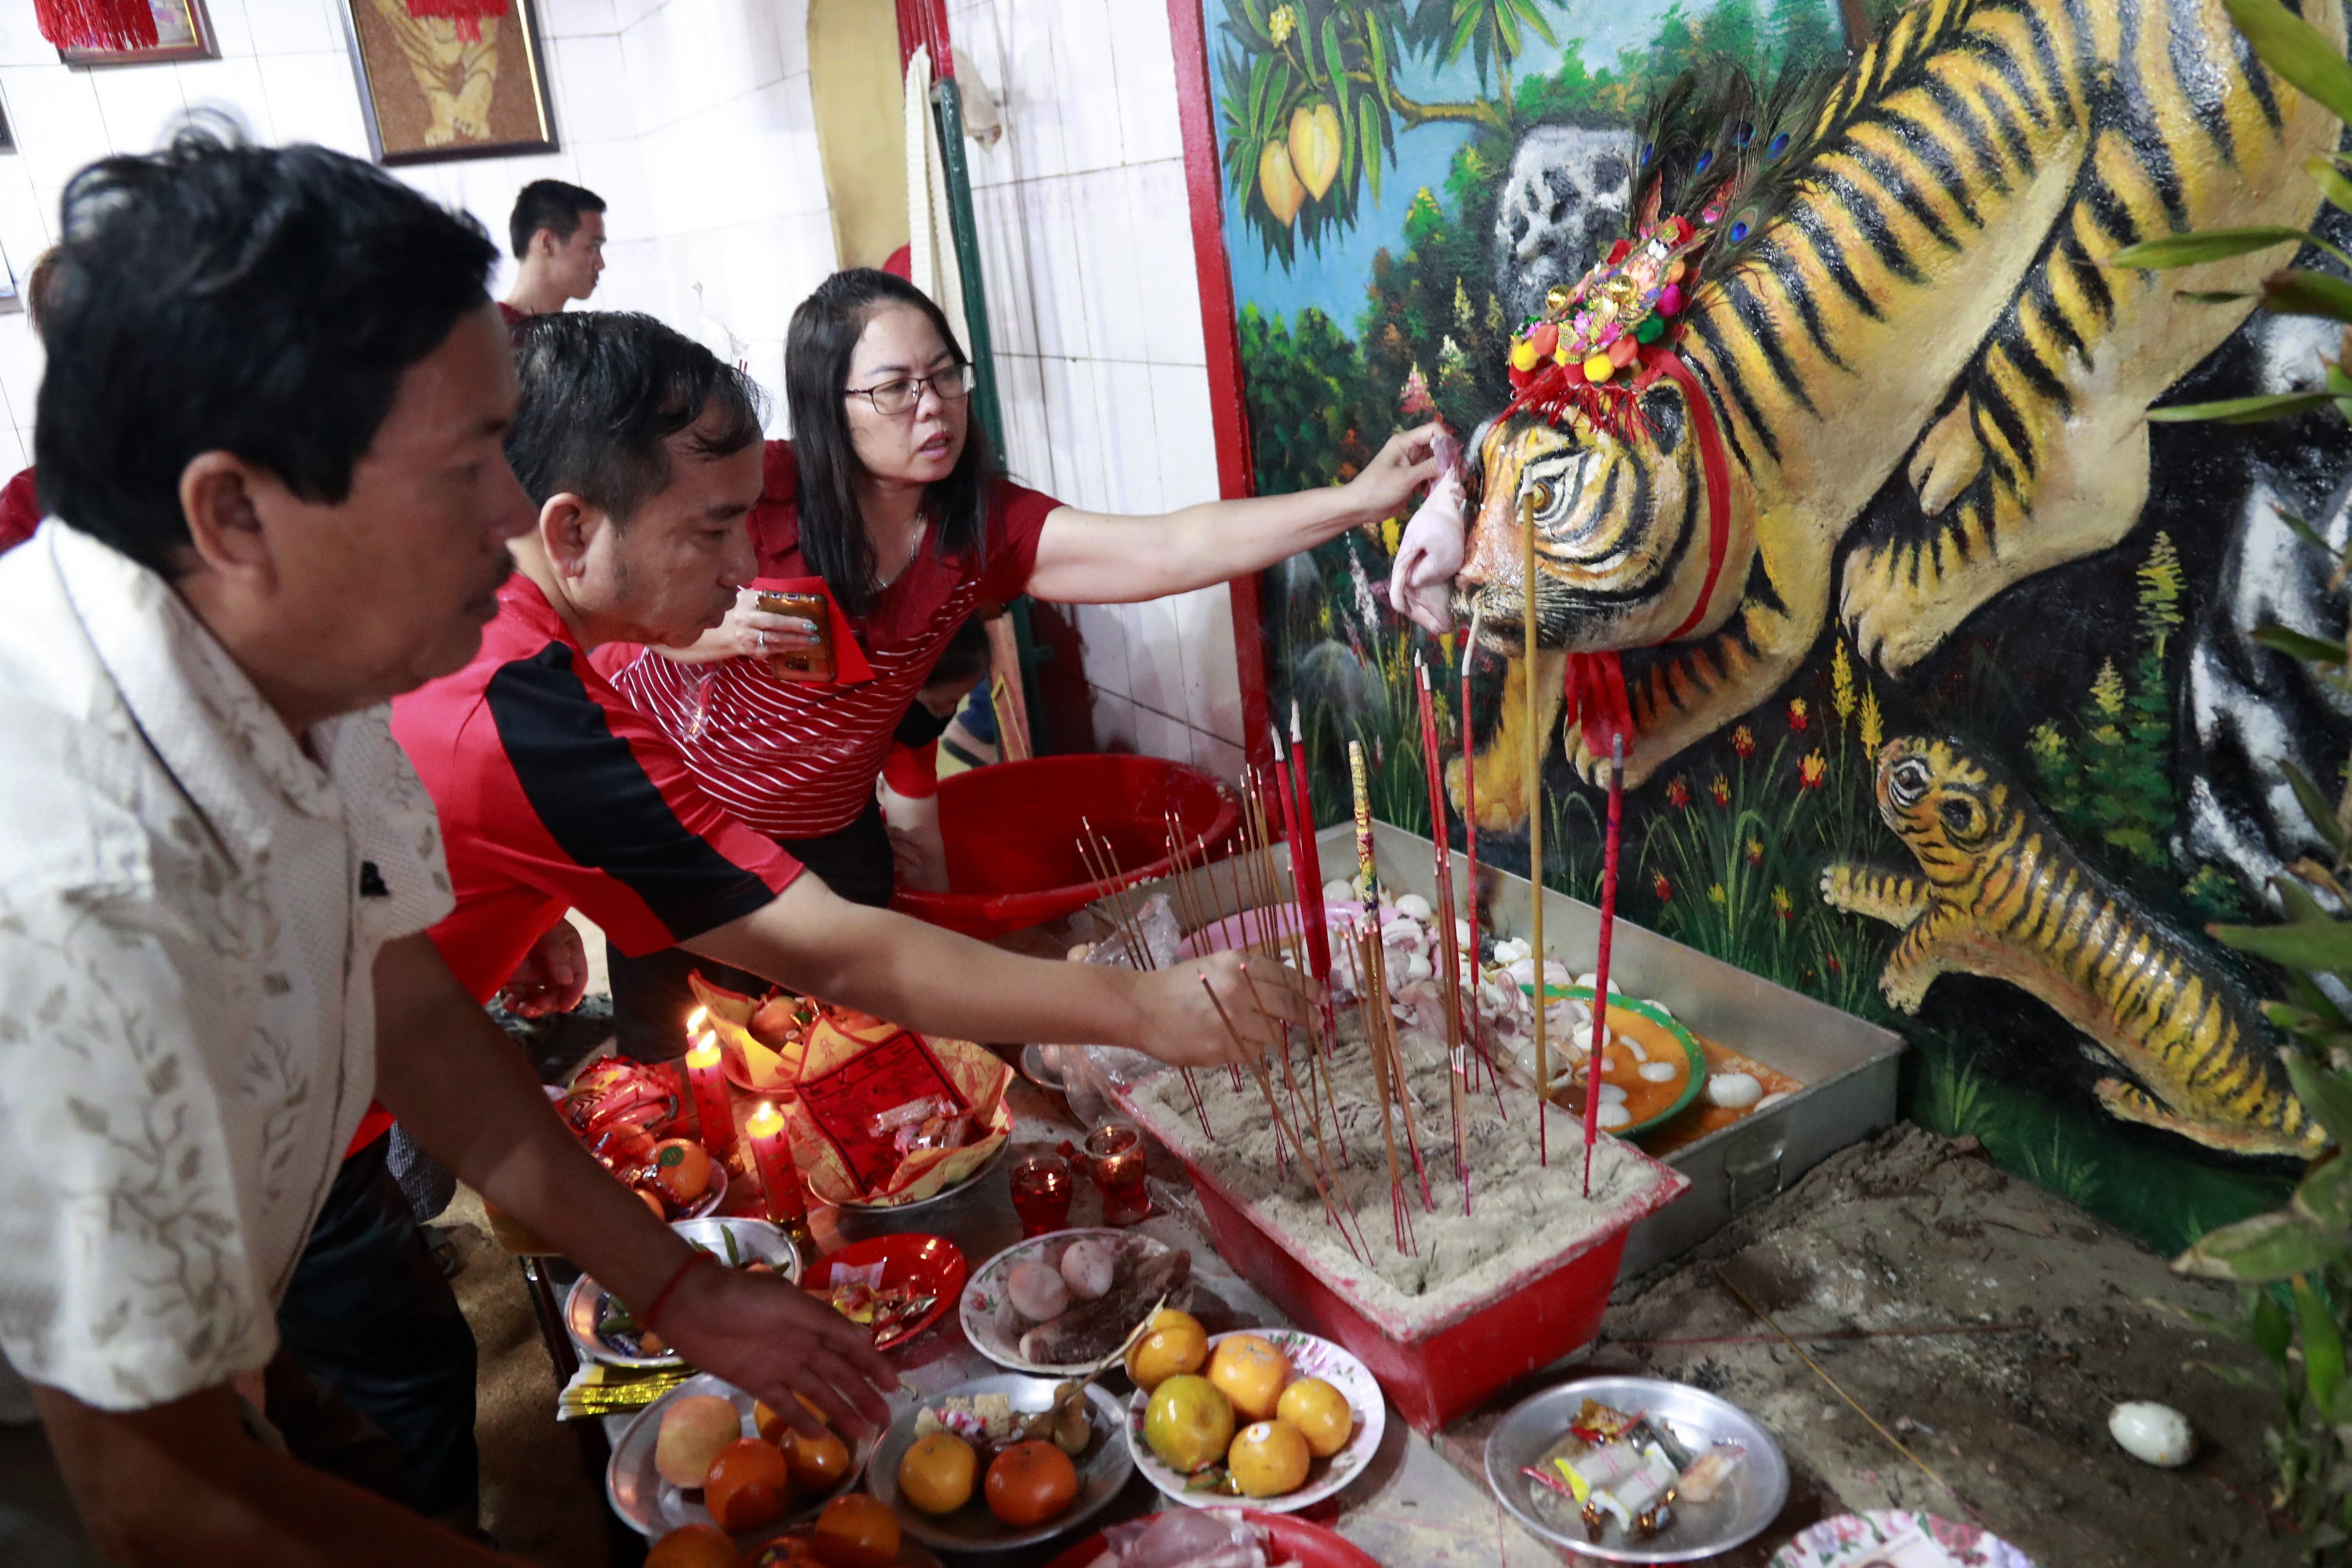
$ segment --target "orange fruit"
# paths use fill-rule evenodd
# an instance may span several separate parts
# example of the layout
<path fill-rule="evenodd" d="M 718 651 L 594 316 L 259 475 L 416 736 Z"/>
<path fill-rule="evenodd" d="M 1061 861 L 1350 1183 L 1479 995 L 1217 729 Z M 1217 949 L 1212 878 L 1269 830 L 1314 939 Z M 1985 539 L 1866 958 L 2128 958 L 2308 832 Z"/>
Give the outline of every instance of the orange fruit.
<path fill-rule="evenodd" d="M 1026 1441 L 1006 1448 L 990 1464 L 983 1487 L 988 1509 L 1002 1521 L 1018 1529 L 1042 1524 L 1065 1511 L 1076 1498 L 1077 1478 L 1070 1458 L 1050 1441 Z"/>
<path fill-rule="evenodd" d="M 689 1139 L 677 1138 L 661 1141 L 654 1148 L 653 1178 L 664 1196 L 679 1206 L 688 1205 L 702 1197 L 711 1184 L 712 1162 L 701 1145 Z"/>
<path fill-rule="evenodd" d="M 632 1189 L 657 1219 L 667 1224 L 668 1220 L 668 1210 L 660 1194 L 644 1187 L 637 1187 Z"/>
<path fill-rule="evenodd" d="M 1193 1474 L 1225 1454 L 1235 1426 L 1233 1405 L 1216 1386 L 1197 1375 L 1180 1375 L 1165 1379 L 1151 1395 L 1146 1410 L 1147 1444 L 1160 1460 L 1181 1474 Z"/>
<path fill-rule="evenodd" d="M 782 1517 L 791 1501 L 792 1483 L 783 1456 L 772 1446 L 756 1437 L 745 1437 L 730 1444 L 714 1458 L 704 1485 L 704 1503 L 716 1523 L 731 1533 L 761 1528 Z"/>
<path fill-rule="evenodd" d="M 654 1464 L 664 1479 L 683 1490 L 700 1487 L 720 1451 L 741 1437 L 741 1416 L 730 1399 L 713 1395 L 693 1395 L 676 1398 L 664 1412 L 657 1433 Z"/>
<path fill-rule="evenodd" d="M 900 1490 L 911 1506 L 925 1513 L 938 1515 L 953 1512 L 970 1500 L 977 1477 L 977 1456 L 970 1444 L 953 1432 L 936 1431 L 919 1439 L 908 1449 L 900 1463 L 898 1476 Z"/>
<path fill-rule="evenodd" d="M 1308 1377 L 1294 1382 L 1285 1388 L 1277 1402 L 1276 1418 L 1297 1427 L 1316 1457 L 1329 1458 L 1345 1446 L 1355 1427 L 1354 1414 L 1344 1395 L 1324 1379 Z"/>
<path fill-rule="evenodd" d="M 851 1453 L 842 1439 L 828 1429 L 811 1438 L 788 1428 L 780 1446 L 793 1485 L 812 1496 L 830 1491 L 846 1479 L 851 1466 Z"/>
<path fill-rule="evenodd" d="M 1267 1499 L 1294 1491 L 1306 1481 L 1310 1463 L 1310 1450 L 1306 1437 L 1293 1426 L 1278 1420 L 1255 1422 L 1235 1436 L 1227 1454 L 1227 1468 L 1245 1496 Z"/>
<path fill-rule="evenodd" d="M 1198 1321 L 1183 1312 L 1162 1308 L 1151 1320 L 1150 1330 L 1128 1353 L 1125 1367 L 1131 1380 L 1148 1395 L 1169 1376 L 1199 1372 L 1209 1357 L 1207 1334 Z"/>
<path fill-rule="evenodd" d="M 741 1568 L 742 1558 L 727 1532 L 712 1525 L 694 1523 L 670 1531 L 655 1542 L 645 1558 L 646 1568 Z"/>
<path fill-rule="evenodd" d="M 888 1568 L 898 1557 L 901 1542 L 900 1528 L 894 1511 L 868 1493 L 852 1492 L 833 1499 L 821 1512 L 813 1539 L 817 1559 L 828 1568 Z"/>
<path fill-rule="evenodd" d="M 1213 1348 L 1205 1375 L 1231 1402 L 1236 1414 L 1244 1421 L 1265 1421 L 1274 1416 L 1281 1392 L 1291 1377 L 1291 1368 L 1286 1355 L 1269 1341 L 1253 1334 L 1238 1334 L 1223 1340 Z"/>
<path fill-rule="evenodd" d="M 793 1430 L 780 1413 L 761 1401 L 755 1400 L 753 1409 L 754 1425 L 759 1436 L 782 1448 L 785 1434 Z M 806 1413 L 818 1422 L 829 1425 L 829 1419 L 822 1410 L 805 1396 L 794 1391 L 794 1398 Z"/>

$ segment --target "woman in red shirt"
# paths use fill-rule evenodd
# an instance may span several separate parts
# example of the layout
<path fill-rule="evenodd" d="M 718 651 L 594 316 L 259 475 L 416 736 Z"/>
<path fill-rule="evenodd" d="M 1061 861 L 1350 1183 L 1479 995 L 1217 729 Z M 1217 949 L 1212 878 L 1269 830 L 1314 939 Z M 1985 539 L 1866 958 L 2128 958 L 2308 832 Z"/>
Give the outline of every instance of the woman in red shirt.
<path fill-rule="evenodd" d="M 768 444 L 765 496 L 749 520 L 761 574 L 728 622 L 689 650 L 623 650 L 598 661 L 625 696 L 674 738 L 703 789 L 746 823 L 774 837 L 845 897 L 887 904 L 893 861 L 873 788 L 898 725 L 945 643 L 975 611 L 1026 594 L 1060 603 L 1139 601 L 1225 581 L 1401 511 L 1413 490 L 1436 477 L 1433 425 L 1396 434 L 1349 484 L 1285 496 L 1205 503 L 1157 517 L 1087 514 L 1003 478 L 968 413 L 972 369 L 938 306 L 906 279 L 863 267 L 835 274 L 794 311 L 786 345 L 786 393 L 794 441 Z M 822 587 L 832 604 L 833 683 L 777 680 L 767 659 L 815 643 L 808 622 L 758 611 L 756 590 Z M 615 1011 L 675 1035 L 688 965 L 614 956 Z"/>

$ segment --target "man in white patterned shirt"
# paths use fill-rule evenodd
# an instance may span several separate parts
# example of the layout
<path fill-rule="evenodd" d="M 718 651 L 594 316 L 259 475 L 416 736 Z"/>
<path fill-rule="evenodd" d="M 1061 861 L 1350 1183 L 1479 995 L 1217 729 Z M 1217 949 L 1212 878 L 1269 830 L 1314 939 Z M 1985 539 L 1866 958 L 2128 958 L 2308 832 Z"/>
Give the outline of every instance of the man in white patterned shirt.
<path fill-rule="evenodd" d="M 509 566 L 504 545 L 533 518 L 500 449 L 518 396 L 506 333 L 483 288 L 494 252 L 481 234 L 371 167 L 317 148 L 250 149 L 186 133 L 163 153 L 93 164 L 68 188 L 36 444 L 47 524 L 0 566 L 0 793 L 11 818 L 0 842 L 0 1354 L 30 1381 L 55 1451 L 100 1550 L 121 1563 L 491 1563 L 482 1549 L 299 1463 L 257 1437 L 249 1411 L 278 1344 L 272 1314 L 372 1091 L 459 1175 L 595 1273 L 694 1361 L 789 1411 L 803 1390 L 845 1425 L 880 1418 L 890 1372 L 857 1330 L 792 1286 L 704 1266 L 563 1132 L 526 1067 L 420 933 L 452 906 L 433 807 L 388 734 L 385 701 L 470 659 Z"/>

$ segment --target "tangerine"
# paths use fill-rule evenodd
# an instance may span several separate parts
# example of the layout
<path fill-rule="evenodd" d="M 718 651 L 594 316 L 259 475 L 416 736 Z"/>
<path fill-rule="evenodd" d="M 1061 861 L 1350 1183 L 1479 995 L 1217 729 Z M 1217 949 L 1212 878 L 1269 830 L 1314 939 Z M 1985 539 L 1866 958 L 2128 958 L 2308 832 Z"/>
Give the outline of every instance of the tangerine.
<path fill-rule="evenodd" d="M 1236 1334 L 1218 1342 L 1211 1354 L 1205 1376 L 1229 1398 L 1237 1415 L 1246 1421 L 1265 1421 L 1274 1417 L 1282 1390 L 1290 1380 L 1292 1368 L 1285 1354 L 1269 1341 L 1253 1334 Z"/>
<path fill-rule="evenodd" d="M 1346 1445 L 1355 1427 L 1354 1414 L 1345 1396 L 1327 1380 L 1308 1376 L 1286 1386 L 1277 1402 L 1276 1418 L 1297 1427 L 1317 1457 L 1330 1458 Z"/>
<path fill-rule="evenodd" d="M 716 1523 L 730 1532 L 740 1532 L 761 1528 L 782 1517 L 791 1501 L 792 1483 L 784 1457 L 771 1444 L 756 1437 L 742 1437 L 730 1444 L 715 1457 L 704 1485 L 704 1503 Z"/>
<path fill-rule="evenodd" d="M 1153 1315 L 1147 1333 L 1128 1352 L 1125 1369 L 1136 1385 L 1149 1394 L 1169 1376 L 1199 1372 L 1209 1357 L 1207 1334 L 1198 1321 L 1183 1312 L 1163 1308 Z"/>
<path fill-rule="evenodd" d="M 695 1523 L 675 1528 L 655 1542 L 645 1558 L 646 1568 L 742 1568 L 742 1557 L 727 1532 L 710 1524 Z"/>
<path fill-rule="evenodd" d="M 1160 1460 L 1181 1474 L 1191 1475 L 1224 1455 L 1234 1430 L 1234 1409 L 1229 1400 L 1213 1384 L 1196 1375 L 1180 1375 L 1165 1379 L 1152 1394 L 1148 1404 L 1145 1427 L 1148 1446 Z"/>
<path fill-rule="evenodd" d="M 781 1446 L 793 1485 L 811 1495 L 830 1491 L 847 1479 L 851 1465 L 851 1452 L 842 1438 L 826 1429 L 812 1437 L 788 1428 Z"/>
<path fill-rule="evenodd" d="M 753 1420 L 759 1436 L 782 1448 L 785 1434 L 793 1428 L 780 1413 L 764 1402 L 754 1399 Z M 795 1389 L 793 1398 L 818 1423 L 829 1425 L 829 1418 L 824 1412 L 805 1396 Z"/>
<path fill-rule="evenodd" d="M 1065 1511 L 1076 1498 L 1078 1481 L 1071 1459 L 1050 1441 L 1025 1441 L 1002 1451 L 989 1466 L 983 1488 L 988 1509 L 1002 1521 L 1017 1529 L 1039 1525 Z"/>
<path fill-rule="evenodd" d="M 953 1432 L 937 1431 L 921 1437 L 907 1450 L 898 1469 L 898 1485 L 909 1504 L 926 1514 L 939 1515 L 953 1512 L 970 1500 L 978 1473 L 977 1456 L 970 1444 Z"/>
<path fill-rule="evenodd" d="M 711 1183 L 712 1161 L 701 1145 L 688 1138 L 666 1139 L 654 1146 L 652 1180 L 670 1201 L 683 1207 L 701 1197 Z"/>
<path fill-rule="evenodd" d="M 1291 1424 L 1278 1419 L 1254 1423 L 1235 1437 L 1227 1454 L 1227 1468 L 1245 1496 L 1266 1499 L 1294 1491 L 1306 1481 L 1310 1465 L 1310 1450 L 1306 1437 Z"/>
<path fill-rule="evenodd" d="M 901 1530 L 893 1510 L 870 1494 L 850 1491 L 827 1502 L 816 1524 L 813 1542 L 818 1561 L 829 1568 L 887 1568 L 898 1560 L 901 1544 Z"/>

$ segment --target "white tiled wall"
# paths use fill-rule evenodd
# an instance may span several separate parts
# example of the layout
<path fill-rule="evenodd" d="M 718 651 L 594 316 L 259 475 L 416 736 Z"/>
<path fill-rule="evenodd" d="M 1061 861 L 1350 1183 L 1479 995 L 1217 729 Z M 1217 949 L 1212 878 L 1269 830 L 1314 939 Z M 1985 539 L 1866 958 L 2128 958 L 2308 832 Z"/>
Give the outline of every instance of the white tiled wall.
<path fill-rule="evenodd" d="M 1002 100 L 1006 132 L 992 150 L 967 144 L 1013 473 L 1076 507 L 1112 513 L 1156 513 L 1217 497 L 1216 465 L 1167 13 L 1163 0 L 950 0 L 954 44 Z M 1225 778 L 1240 769 L 1244 740 L 1228 589 L 1219 586 L 1142 604 L 1077 609 L 1097 746 L 1191 760 Z"/>
<path fill-rule="evenodd" d="M 530 178 L 555 177 L 589 186 L 608 201 L 608 267 L 593 305 L 649 310 L 720 347 L 719 322 L 748 344 L 745 358 L 775 402 L 774 425 L 781 431 L 782 345 L 790 308 L 835 267 L 808 86 L 803 0 L 536 0 L 560 144 L 556 153 L 403 167 L 399 176 L 446 204 L 472 211 L 502 246 L 515 192 Z M 0 89 L 20 153 L 0 157 L 0 241 L 19 280 L 55 234 L 59 193 L 75 170 L 110 152 L 152 150 L 171 122 L 193 107 L 226 110 L 261 141 L 316 141 L 364 158 L 368 148 L 340 0 L 205 0 L 224 57 L 194 63 L 68 70 L 37 32 L 29 3 L 0 3 Z M 24 316 L 0 318 L 0 473 L 14 472 L 28 455 L 41 352 Z"/>

